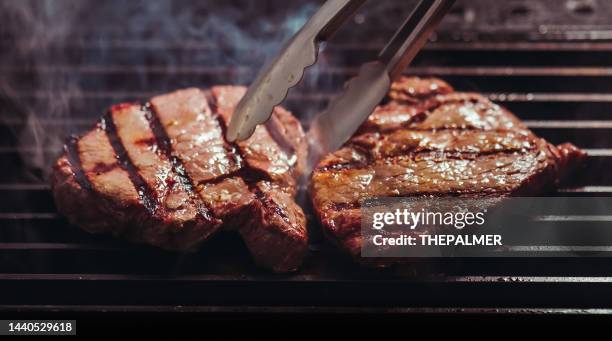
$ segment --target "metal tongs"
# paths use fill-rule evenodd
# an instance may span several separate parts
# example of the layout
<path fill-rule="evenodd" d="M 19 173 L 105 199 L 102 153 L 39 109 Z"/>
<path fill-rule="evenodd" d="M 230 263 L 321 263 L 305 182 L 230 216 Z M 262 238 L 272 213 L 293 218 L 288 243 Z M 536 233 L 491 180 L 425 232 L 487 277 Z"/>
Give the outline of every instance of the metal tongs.
<path fill-rule="evenodd" d="M 408 18 L 381 52 L 376 61 L 364 64 L 356 77 L 347 82 L 344 93 L 333 99 L 326 110 L 316 116 L 308 133 L 312 153 L 319 155 L 336 150 L 353 135 L 362 123 L 373 111 L 388 92 L 392 82 L 397 79 L 423 46 L 434 29 L 455 1 L 451 0 L 421 0 Z M 244 140 L 252 135 L 257 125 L 265 123 L 271 116 L 274 108 L 286 98 L 289 89 L 297 84 L 302 78 L 306 68 L 316 63 L 319 43 L 328 39 L 349 19 L 350 19 L 367 0 L 328 0 L 310 19 L 285 47 L 272 63 L 268 65 L 252 84 L 238 105 L 228 128 L 227 137 L 229 141 Z"/>

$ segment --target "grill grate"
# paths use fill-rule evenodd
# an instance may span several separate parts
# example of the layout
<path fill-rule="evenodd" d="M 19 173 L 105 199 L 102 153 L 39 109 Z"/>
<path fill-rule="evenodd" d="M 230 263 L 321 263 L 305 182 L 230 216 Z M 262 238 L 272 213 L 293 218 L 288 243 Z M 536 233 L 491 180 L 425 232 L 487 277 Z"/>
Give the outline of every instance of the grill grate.
<path fill-rule="evenodd" d="M 59 136 L 87 129 L 106 107 L 118 101 L 141 99 L 179 87 L 225 83 L 228 79 L 246 83 L 256 71 L 250 64 L 209 63 L 217 45 L 199 40 L 175 43 L 162 40 L 109 37 L 102 45 L 95 39 L 72 40 L 57 47 L 46 46 L 46 62 L 41 65 L 36 60 L 0 58 L 0 72 L 13 82 L 10 92 L 0 88 L 0 163 L 3 167 L 0 183 L 0 292 L 4 293 L 0 310 L 133 311 L 316 311 L 423 312 L 500 311 L 516 312 L 571 311 L 600 312 L 612 308 L 612 271 L 607 258 L 541 259 L 423 260 L 408 268 L 380 271 L 360 269 L 314 235 L 310 258 L 299 273 L 288 276 L 272 275 L 256 270 L 240 240 L 231 235 L 219 235 L 196 254 L 178 255 L 88 234 L 70 226 L 56 214 L 50 191 L 35 160 L 50 161 L 60 150 L 57 145 L 36 142 L 27 132 L 37 129 Z M 441 76 L 460 90 L 482 92 L 519 115 L 535 133 L 554 143 L 572 142 L 590 153 L 585 170 L 572 182 L 573 187 L 560 189 L 557 196 L 612 196 L 612 139 L 612 41 L 589 39 L 562 41 L 558 26 L 546 26 L 555 32 L 555 37 L 525 34 L 533 28 L 515 29 L 511 39 L 492 28 L 472 28 L 469 39 L 454 36 L 451 32 L 466 25 L 453 16 L 421 54 L 406 74 Z M 340 40 L 326 49 L 322 58 L 324 67 L 309 71 L 304 83 L 292 92 L 285 105 L 304 118 L 322 108 L 328 99 L 355 70 L 359 64 L 372 58 L 380 46 L 376 43 L 362 45 Z M 60 116 L 52 106 L 46 114 L 45 106 L 57 99 L 71 112 Z M 28 45 L 26 40 L 0 40 L 2 46 Z M 50 90 L 44 83 L 45 79 L 60 79 L 59 86 Z M 469 8 L 463 5 L 452 15 L 468 15 Z M 34 110 L 38 118 L 36 122 L 27 119 L 28 110 Z"/>

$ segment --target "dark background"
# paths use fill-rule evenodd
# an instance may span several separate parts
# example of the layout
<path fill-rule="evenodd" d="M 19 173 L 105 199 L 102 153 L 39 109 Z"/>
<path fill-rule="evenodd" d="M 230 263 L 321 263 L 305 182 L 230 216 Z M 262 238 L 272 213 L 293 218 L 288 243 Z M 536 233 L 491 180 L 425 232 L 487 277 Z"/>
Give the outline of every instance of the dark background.
<path fill-rule="evenodd" d="M 236 313 L 265 312 L 271 314 L 361 313 L 418 314 L 508 313 L 517 314 L 610 312 L 612 305 L 612 271 L 608 259 L 517 260 L 426 262 L 387 271 L 364 271 L 323 242 L 314 223 L 310 256 L 299 274 L 278 277 L 256 269 L 240 242 L 231 236 L 218 237 L 194 255 L 178 255 L 86 234 L 57 216 L 46 178 L 50 163 L 59 155 L 66 135 L 88 129 L 110 104 L 141 99 L 182 87 L 221 84 L 248 84 L 262 64 L 269 60 L 317 7 L 320 1 L 186 1 L 0 0 L 0 276 L 0 312 L 30 317 L 58 312 L 99 317 L 105 313 L 148 312 L 173 314 Z M 591 156 L 583 172 L 554 196 L 610 196 L 612 192 L 612 110 L 612 1 L 544 0 L 517 1 L 476 0 L 459 1 L 406 74 L 443 77 L 461 91 L 479 91 L 511 109 L 541 136 L 554 143 L 570 142 L 588 150 Z M 318 63 L 283 104 L 299 115 L 305 125 L 354 72 L 361 63 L 373 59 L 410 10 L 412 1 L 373 0 L 326 45 Z"/>
<path fill-rule="evenodd" d="M 258 70 L 307 19 L 322 1 L 237 0 L 229 1 L 154 1 L 28 0 L 19 1 L 1 0 L 0 9 L 0 117 L 14 136 L 13 141 L 6 133 L 2 138 L 4 145 L 16 144 L 29 167 L 44 173 L 68 133 L 85 129 L 111 103 L 142 98 L 183 87 L 224 83 L 248 84 Z M 612 42 L 612 1 L 564 0 L 517 1 L 460 1 L 446 18 L 429 46 L 413 63 L 418 67 L 483 66 L 513 67 L 521 66 L 607 66 L 611 63 L 607 45 L 583 53 L 574 45 L 578 42 Z M 328 45 L 318 64 L 309 71 L 305 79 L 286 104 L 308 124 L 309 118 L 324 106 L 332 93 L 337 91 L 360 63 L 373 59 L 411 9 L 414 1 L 383 0 L 370 2 Z M 462 69 L 418 69 L 411 73 L 442 75 L 461 90 L 475 90 L 490 93 L 566 92 L 607 93 L 610 89 L 610 75 L 604 70 L 596 70 L 575 82 L 561 77 L 562 71 L 541 78 L 539 73 L 506 77 L 506 71 L 498 69 L 496 74 Z M 522 46 L 518 42 L 567 42 L 575 46 L 568 48 Z M 505 48 L 499 43 L 516 43 Z M 497 44 L 494 49 L 485 48 L 493 43 Z"/>

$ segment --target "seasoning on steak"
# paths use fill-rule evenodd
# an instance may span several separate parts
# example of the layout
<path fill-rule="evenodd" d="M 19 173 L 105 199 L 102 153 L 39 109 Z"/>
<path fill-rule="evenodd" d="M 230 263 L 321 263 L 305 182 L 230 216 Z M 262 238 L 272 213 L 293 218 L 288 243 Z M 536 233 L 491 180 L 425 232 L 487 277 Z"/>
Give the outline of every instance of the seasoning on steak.
<path fill-rule="evenodd" d="M 355 135 L 340 150 L 324 157 L 312 173 L 311 194 L 315 211 L 327 235 L 355 258 L 360 255 L 362 242 L 359 201 L 365 198 L 411 196 L 467 196 L 473 198 L 487 196 L 527 196 L 539 194 L 554 188 L 583 162 L 587 154 L 570 144 L 555 146 L 536 136 L 510 112 L 477 94 L 456 92 L 446 83 L 438 79 L 403 78 L 392 86 L 388 103 L 378 107 Z"/>
<path fill-rule="evenodd" d="M 58 209 L 73 223 L 92 233 L 106 233 L 172 250 L 191 250 L 219 230 L 238 230 L 258 264 L 278 272 L 292 271 L 300 265 L 307 249 L 306 217 L 293 199 L 296 193 L 296 180 L 304 165 L 306 154 L 305 138 L 300 124 L 292 114 L 278 107 L 268 123 L 257 128 L 253 137 L 246 141 L 230 144 L 224 138 L 224 132 L 236 105 L 245 92 L 243 87 L 219 86 L 209 90 L 189 89 L 155 97 L 148 104 L 129 103 L 113 106 L 94 128 L 81 137 L 72 139 L 54 166 L 52 186 Z"/>

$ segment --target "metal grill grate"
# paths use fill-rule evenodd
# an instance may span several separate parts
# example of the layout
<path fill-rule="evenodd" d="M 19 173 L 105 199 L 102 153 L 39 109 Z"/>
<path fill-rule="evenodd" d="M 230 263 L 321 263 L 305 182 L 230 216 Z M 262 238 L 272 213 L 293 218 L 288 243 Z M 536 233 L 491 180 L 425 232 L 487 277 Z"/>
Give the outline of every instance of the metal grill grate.
<path fill-rule="evenodd" d="M 0 310 L 235 311 L 433 311 L 494 311 L 498 309 L 520 312 L 559 311 L 563 309 L 593 311 L 612 308 L 612 267 L 606 258 L 418 261 L 413 267 L 384 271 L 359 269 L 315 235 L 310 256 L 300 273 L 288 276 L 274 276 L 256 269 L 240 241 L 232 235 L 220 235 L 196 254 L 178 255 L 88 234 L 68 225 L 56 212 L 51 195 L 40 170 L 33 170 L 37 160 L 49 161 L 59 152 L 58 145 L 39 143 L 28 131 L 42 131 L 60 135 L 87 129 L 108 105 L 119 101 L 139 99 L 181 87 L 193 85 L 204 86 L 236 80 L 247 83 L 256 70 L 248 64 L 209 63 L 210 57 L 218 48 L 212 43 L 204 41 L 167 42 L 159 39 L 110 37 L 102 44 L 95 38 L 84 37 L 56 47 L 46 46 L 44 64 L 28 59 L 1 58 L 0 73 L 12 81 L 10 91 L 0 90 L 0 162 L 2 169 L 0 192 Z M 572 142 L 590 153 L 585 170 L 572 181 L 572 187 L 559 190 L 562 196 L 612 196 L 612 43 L 601 36 L 569 39 L 558 25 L 547 25 L 544 31 L 556 33 L 551 36 L 518 24 L 503 32 L 492 27 L 465 26 L 471 10 L 464 1 L 438 33 L 437 40 L 429 44 L 406 74 L 442 76 L 459 90 L 482 92 L 519 115 L 535 133 L 553 143 Z M 321 109 L 343 82 L 356 71 L 356 66 L 372 58 L 380 46 L 376 43 L 360 44 L 340 39 L 324 51 L 322 68 L 310 71 L 304 83 L 294 90 L 285 104 L 307 122 L 307 115 Z M 46 115 L 44 106 L 59 98 L 71 112 L 65 115 Z M 28 41 L 8 37 L 0 45 L 17 49 Z M 44 79 L 58 79 L 70 87 L 45 87 Z M 609 27 L 602 25 L 585 29 L 606 33 Z M 455 36 L 456 27 L 462 27 L 470 36 Z M 26 119 L 35 107 L 36 122 Z"/>

